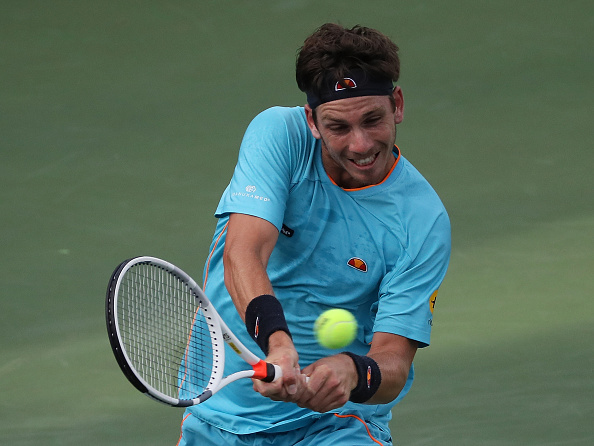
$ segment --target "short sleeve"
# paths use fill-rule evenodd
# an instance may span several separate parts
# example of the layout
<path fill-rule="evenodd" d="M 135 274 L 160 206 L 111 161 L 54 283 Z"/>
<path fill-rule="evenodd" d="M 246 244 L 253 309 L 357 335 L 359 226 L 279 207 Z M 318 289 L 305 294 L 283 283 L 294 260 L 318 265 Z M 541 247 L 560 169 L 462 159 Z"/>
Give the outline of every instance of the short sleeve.
<path fill-rule="evenodd" d="M 445 276 L 449 263 L 451 247 L 451 232 L 449 219 L 444 209 L 424 231 L 418 231 L 423 234 L 423 238 L 414 241 L 407 251 L 404 261 L 400 262 L 401 268 L 397 268 L 386 276 L 380 285 L 380 295 L 374 327 L 374 332 L 378 331 L 396 334 L 418 341 L 421 348 L 429 345 L 431 331 L 433 324 L 433 313 L 438 290 Z"/>
<path fill-rule="evenodd" d="M 305 143 L 307 129 L 295 123 L 302 112 L 297 108 L 274 107 L 260 113 L 249 125 L 244 135 L 240 149 L 237 164 L 232 178 L 220 201 L 215 214 L 217 218 L 230 213 L 242 213 L 259 217 L 271 222 L 280 230 L 282 223 L 297 157 L 298 150 Z"/>

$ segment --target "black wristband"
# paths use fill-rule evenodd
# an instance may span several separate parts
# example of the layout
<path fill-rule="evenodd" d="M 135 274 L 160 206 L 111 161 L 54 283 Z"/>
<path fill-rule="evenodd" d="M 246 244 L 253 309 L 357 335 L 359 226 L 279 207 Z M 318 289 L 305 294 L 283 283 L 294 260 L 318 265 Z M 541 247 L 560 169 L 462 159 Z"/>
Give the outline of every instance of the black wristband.
<path fill-rule="evenodd" d="M 249 335 L 253 338 L 265 354 L 268 355 L 268 342 L 270 335 L 277 331 L 284 331 L 291 336 L 288 326 L 286 322 L 283 309 L 279 301 L 275 296 L 269 295 L 260 295 L 252 300 L 248 305 L 246 309 L 245 318 L 246 327 Z"/>
<path fill-rule="evenodd" d="M 356 386 L 351 392 L 349 400 L 356 403 L 363 403 L 369 400 L 377 391 L 381 383 L 381 373 L 378 365 L 375 360 L 367 356 L 362 356 L 349 352 L 341 352 L 353 359 L 358 375 L 358 381 Z"/>

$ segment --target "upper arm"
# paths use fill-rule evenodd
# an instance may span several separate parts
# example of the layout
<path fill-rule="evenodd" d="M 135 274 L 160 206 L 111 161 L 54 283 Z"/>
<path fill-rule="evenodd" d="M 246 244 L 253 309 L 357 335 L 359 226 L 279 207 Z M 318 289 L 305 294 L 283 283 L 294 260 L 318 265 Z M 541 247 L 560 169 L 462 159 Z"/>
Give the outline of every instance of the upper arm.
<path fill-rule="evenodd" d="M 419 227 L 419 231 L 410 231 L 410 241 L 407 250 L 399 258 L 399 263 L 382 280 L 380 284 L 378 308 L 374 324 L 374 332 L 389 332 L 417 341 L 420 348 L 429 345 L 433 319 L 435 297 L 444 278 L 448 267 L 451 247 L 449 219 L 445 211 L 425 221 L 425 229 L 416 219 L 414 223 Z"/>
<path fill-rule="evenodd" d="M 248 304 L 254 298 L 263 294 L 275 294 L 266 271 L 267 263 L 278 238 L 278 231 L 273 224 L 260 218 L 244 214 L 230 214 L 223 256 L 225 285 L 239 313 L 243 318 Z"/>
<path fill-rule="evenodd" d="M 229 256 L 239 256 L 247 254 L 255 256 L 266 266 L 270 256 L 278 238 L 278 231 L 276 227 L 268 221 L 261 218 L 245 214 L 233 213 L 229 217 L 224 253 L 225 259 Z"/>
<path fill-rule="evenodd" d="M 373 336 L 371 347 L 368 354 L 369 356 L 380 355 L 386 355 L 393 356 L 406 365 L 407 370 L 411 366 L 418 347 L 418 342 L 399 335 L 383 332 L 376 332 Z"/>

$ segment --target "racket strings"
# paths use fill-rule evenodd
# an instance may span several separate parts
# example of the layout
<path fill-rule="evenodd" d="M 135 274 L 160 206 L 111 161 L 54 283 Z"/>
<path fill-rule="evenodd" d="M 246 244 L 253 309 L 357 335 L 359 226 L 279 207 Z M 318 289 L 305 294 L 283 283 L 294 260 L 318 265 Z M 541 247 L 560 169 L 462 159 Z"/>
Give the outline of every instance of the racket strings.
<path fill-rule="evenodd" d="M 138 264 L 128 270 L 122 280 L 117 310 L 120 323 L 120 333 L 129 358 L 139 374 L 150 385 L 160 392 L 174 398 L 187 399 L 193 398 L 202 393 L 209 383 L 213 366 L 213 356 L 209 322 L 204 310 L 197 305 L 195 295 L 185 283 L 176 276 L 157 266 L 149 264 Z"/>

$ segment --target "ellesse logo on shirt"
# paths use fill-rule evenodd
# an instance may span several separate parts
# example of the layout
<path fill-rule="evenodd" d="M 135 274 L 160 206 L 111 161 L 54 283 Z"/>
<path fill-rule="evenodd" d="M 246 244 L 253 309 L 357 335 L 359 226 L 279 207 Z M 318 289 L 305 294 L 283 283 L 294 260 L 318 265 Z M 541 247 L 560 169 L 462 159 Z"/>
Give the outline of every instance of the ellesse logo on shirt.
<path fill-rule="evenodd" d="M 361 259 L 356 257 L 352 257 L 347 261 L 348 266 L 363 272 L 367 272 L 368 269 L 365 261 Z"/>

